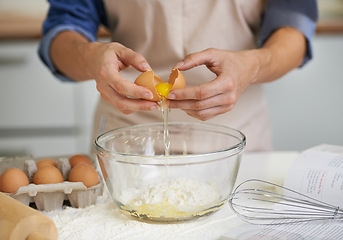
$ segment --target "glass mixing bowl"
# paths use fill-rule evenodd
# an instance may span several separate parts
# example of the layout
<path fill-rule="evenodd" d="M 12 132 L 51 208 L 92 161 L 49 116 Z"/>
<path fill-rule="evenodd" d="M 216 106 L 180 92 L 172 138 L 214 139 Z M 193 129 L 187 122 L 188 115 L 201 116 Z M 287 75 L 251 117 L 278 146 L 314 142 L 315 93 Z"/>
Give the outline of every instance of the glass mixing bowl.
<path fill-rule="evenodd" d="M 168 124 L 170 144 L 169 149 L 169 156 L 166 152 L 164 129 L 163 123 L 142 124 L 113 130 L 98 136 L 95 142 L 95 146 L 99 163 L 108 189 L 114 202 L 124 213 L 144 221 L 173 222 L 193 219 L 210 214 L 220 209 L 226 201 L 232 190 L 237 174 L 241 157 L 246 143 L 245 136 L 240 132 L 234 129 L 222 126 L 202 123 L 172 122 Z"/>

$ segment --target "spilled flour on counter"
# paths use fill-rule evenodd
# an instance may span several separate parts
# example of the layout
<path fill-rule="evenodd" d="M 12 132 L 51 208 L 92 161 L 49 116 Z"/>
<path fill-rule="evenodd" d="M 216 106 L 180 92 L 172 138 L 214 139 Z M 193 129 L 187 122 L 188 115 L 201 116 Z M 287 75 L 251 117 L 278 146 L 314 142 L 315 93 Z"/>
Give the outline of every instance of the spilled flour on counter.
<path fill-rule="evenodd" d="M 157 218 L 162 217 L 166 218 L 189 217 L 197 215 L 203 215 L 207 213 L 205 210 L 219 203 L 220 195 L 218 190 L 215 185 L 208 183 L 201 183 L 195 179 L 187 178 L 178 178 L 152 185 L 150 185 L 140 189 L 129 189 L 123 192 L 119 199 L 125 206 L 121 207 L 134 216 L 144 216 L 148 218 Z"/>
<path fill-rule="evenodd" d="M 210 216 L 196 220 L 187 222 L 171 224 L 154 224 L 137 221 L 122 214 L 118 207 L 112 202 L 107 191 L 105 191 L 104 196 L 99 197 L 97 204 L 84 208 L 78 208 L 66 207 L 62 209 L 49 212 L 41 212 L 53 220 L 58 230 L 58 240 L 133 240 L 174 240 L 178 239 L 193 240 L 208 240 L 217 239 L 226 231 L 231 219 L 235 217 L 226 203 L 222 210 Z"/>

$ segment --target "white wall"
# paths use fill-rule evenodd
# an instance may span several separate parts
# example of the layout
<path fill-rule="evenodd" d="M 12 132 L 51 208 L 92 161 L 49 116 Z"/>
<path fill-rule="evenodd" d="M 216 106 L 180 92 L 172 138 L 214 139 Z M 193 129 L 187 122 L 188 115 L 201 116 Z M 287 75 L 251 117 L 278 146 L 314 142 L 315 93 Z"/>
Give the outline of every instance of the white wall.
<path fill-rule="evenodd" d="M 320 35 L 315 37 L 313 44 L 314 54 L 314 59 L 303 68 L 292 72 L 281 79 L 272 83 L 266 84 L 266 88 L 271 112 L 274 142 L 274 146 L 276 150 L 303 150 L 309 147 L 324 143 L 343 145 L 343 35 Z"/>

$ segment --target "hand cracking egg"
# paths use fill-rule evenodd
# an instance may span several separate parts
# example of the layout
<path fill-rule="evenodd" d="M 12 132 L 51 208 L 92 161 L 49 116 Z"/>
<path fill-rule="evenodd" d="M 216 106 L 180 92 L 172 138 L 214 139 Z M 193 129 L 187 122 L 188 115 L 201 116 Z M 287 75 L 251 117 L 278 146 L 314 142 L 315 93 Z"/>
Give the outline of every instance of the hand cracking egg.
<path fill-rule="evenodd" d="M 181 72 L 177 69 L 173 69 L 169 77 L 168 83 L 166 83 L 160 78 L 152 71 L 147 71 L 138 76 L 136 80 L 135 79 L 135 84 L 148 88 L 152 93 L 153 97 L 150 101 L 160 101 L 164 98 L 167 98 L 170 91 L 176 89 L 185 88 L 185 79 Z"/>

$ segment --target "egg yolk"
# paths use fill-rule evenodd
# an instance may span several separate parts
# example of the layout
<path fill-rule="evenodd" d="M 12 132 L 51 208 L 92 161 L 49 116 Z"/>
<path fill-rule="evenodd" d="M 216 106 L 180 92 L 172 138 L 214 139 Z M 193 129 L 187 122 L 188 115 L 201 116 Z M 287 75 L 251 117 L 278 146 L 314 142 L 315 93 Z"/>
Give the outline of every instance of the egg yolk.
<path fill-rule="evenodd" d="M 160 83 L 155 86 L 156 90 L 158 93 L 160 95 L 166 98 L 167 98 L 168 95 L 173 85 L 169 83 Z"/>

